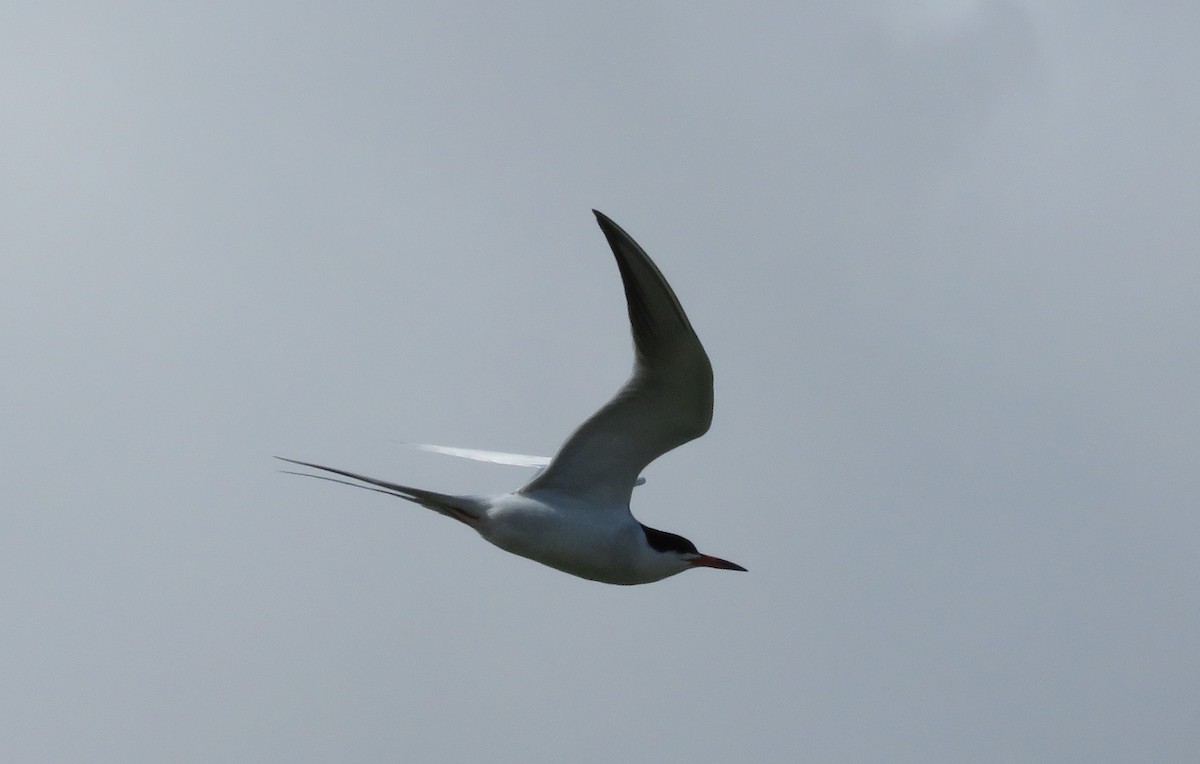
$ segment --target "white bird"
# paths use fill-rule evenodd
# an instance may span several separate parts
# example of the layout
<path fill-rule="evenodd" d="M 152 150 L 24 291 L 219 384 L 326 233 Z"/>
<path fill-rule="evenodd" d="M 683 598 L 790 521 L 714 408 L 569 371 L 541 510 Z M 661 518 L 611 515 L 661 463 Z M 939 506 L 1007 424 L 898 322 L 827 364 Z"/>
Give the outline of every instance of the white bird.
<path fill-rule="evenodd" d="M 397 496 L 464 523 L 499 548 L 582 578 L 619 585 L 651 583 L 696 567 L 746 571 L 737 564 L 699 552 L 692 542 L 676 534 L 650 528 L 636 521 L 629 509 L 631 494 L 642 470 L 657 457 L 707 432 L 713 411 L 713 378 L 711 364 L 675 294 L 651 259 L 626 232 L 599 211 L 593 211 L 614 255 L 623 281 L 635 350 L 633 374 L 615 396 L 574 431 L 546 464 L 544 458 L 444 447 L 427 447 L 438 452 L 543 468 L 524 488 L 491 498 L 436 493 L 309 462 L 280 458 L 287 462 L 338 475 L 358 482 L 305 473 L 296 473 Z"/>

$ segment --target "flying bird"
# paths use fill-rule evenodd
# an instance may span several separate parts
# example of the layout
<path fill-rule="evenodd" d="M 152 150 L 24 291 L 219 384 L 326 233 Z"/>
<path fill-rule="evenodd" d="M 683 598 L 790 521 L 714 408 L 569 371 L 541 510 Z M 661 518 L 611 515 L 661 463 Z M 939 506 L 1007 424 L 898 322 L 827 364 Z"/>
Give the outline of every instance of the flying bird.
<path fill-rule="evenodd" d="M 632 375 L 614 396 L 572 433 L 552 459 L 440 446 L 423 446 L 428 450 L 460 456 L 542 468 L 528 484 L 513 492 L 494 497 L 451 495 L 415 488 L 319 464 L 280 457 L 284 461 L 337 476 L 294 473 L 376 491 L 408 500 L 465 524 L 497 547 L 578 577 L 618 585 L 648 584 L 699 567 L 746 571 L 742 566 L 698 551 L 694 544 L 682 536 L 643 525 L 630 513 L 630 497 L 643 469 L 659 456 L 708 432 L 713 412 L 713 376 L 710 361 L 673 290 L 648 255 L 626 232 L 602 213 L 593 211 L 614 255 L 623 282 L 635 351 Z"/>

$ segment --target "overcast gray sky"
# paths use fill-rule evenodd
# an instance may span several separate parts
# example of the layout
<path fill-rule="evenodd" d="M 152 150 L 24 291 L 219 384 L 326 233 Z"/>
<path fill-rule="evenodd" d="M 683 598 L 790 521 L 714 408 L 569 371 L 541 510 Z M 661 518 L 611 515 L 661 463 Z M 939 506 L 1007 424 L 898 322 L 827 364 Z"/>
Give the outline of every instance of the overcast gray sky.
<path fill-rule="evenodd" d="M 1063 762 L 1193 761 L 1199 745 L 1200 354 L 1199 12 L 1195 3 L 875 1 L 792 3 L 252 3 L 8 3 L 0 13 L 0 352 L 0 458 L 4 462 L 0 544 L 0 760 L 8 762 Z M 547 454 L 624 380 L 631 359 L 620 281 L 590 207 L 608 213 L 644 245 L 671 280 L 714 361 L 718 409 L 711 433 L 653 465 L 633 501 L 637 517 L 748 567 L 747 575 L 703 570 L 635 589 L 592 584 L 505 554 L 445 518 L 379 495 L 277 474 L 272 453 L 335 464 L 433 489 L 489 494 L 519 486 L 526 472 L 409 451 L 404 440 Z"/>

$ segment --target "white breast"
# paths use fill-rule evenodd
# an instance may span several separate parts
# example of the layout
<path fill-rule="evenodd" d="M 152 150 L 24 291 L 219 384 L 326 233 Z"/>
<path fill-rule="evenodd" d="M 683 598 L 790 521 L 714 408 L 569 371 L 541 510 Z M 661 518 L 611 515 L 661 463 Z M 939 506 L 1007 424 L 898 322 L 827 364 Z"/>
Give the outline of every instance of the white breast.
<path fill-rule="evenodd" d="M 494 500 L 478 530 L 484 539 L 509 552 L 583 578 L 616 584 L 638 584 L 659 580 L 680 570 L 663 568 L 664 559 L 647 545 L 642 527 L 625 508 L 600 508 L 575 502 L 567 498 L 541 496 L 537 498 L 521 494 L 509 494 Z"/>

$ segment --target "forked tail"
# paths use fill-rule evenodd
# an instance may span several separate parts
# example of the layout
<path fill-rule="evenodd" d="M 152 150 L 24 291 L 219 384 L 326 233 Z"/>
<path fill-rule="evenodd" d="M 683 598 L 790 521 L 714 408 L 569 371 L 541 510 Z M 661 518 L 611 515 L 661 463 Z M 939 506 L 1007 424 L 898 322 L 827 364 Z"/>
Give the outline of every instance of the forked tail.
<path fill-rule="evenodd" d="M 345 480 L 321 475 L 285 470 L 286 474 L 293 474 L 342 484 L 395 496 L 418 504 L 475 528 L 484 517 L 487 505 L 484 500 L 472 497 L 449 495 L 402 485 L 322 465 L 281 457 L 274 457 L 285 462 L 339 475 L 352 480 Z"/>

